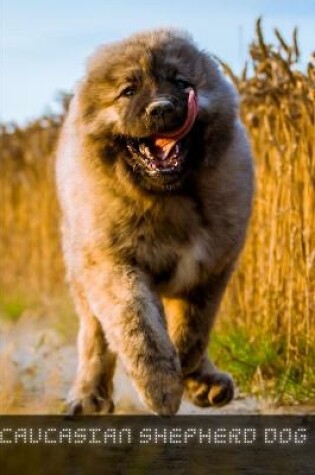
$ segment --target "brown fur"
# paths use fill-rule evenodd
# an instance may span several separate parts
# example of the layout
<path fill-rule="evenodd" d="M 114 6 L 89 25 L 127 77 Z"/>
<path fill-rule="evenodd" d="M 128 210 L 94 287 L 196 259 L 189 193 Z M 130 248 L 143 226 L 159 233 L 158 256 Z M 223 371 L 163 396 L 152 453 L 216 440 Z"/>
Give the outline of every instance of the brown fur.
<path fill-rule="evenodd" d="M 202 406 L 223 404 L 230 401 L 233 395 L 233 383 L 228 375 L 218 372 L 206 356 L 209 336 L 219 304 L 236 260 L 243 245 L 251 208 L 252 192 L 252 169 L 251 156 L 246 135 L 239 120 L 235 93 L 231 85 L 226 81 L 209 55 L 200 51 L 186 34 L 172 30 L 160 30 L 134 36 L 122 42 L 101 47 L 89 62 L 86 75 L 78 87 L 64 125 L 58 149 L 57 178 L 60 202 L 63 210 L 63 240 L 65 260 L 76 306 L 81 320 L 78 373 L 69 400 L 73 411 L 112 410 L 112 378 L 115 354 L 120 357 L 145 404 L 157 414 L 174 414 L 178 409 L 184 389 L 193 402 Z M 135 144 L 158 133 L 174 129 L 182 123 L 187 112 L 187 87 L 195 89 L 199 104 L 198 115 L 180 154 L 181 168 L 176 172 L 149 176 L 140 158 L 130 155 L 127 145 L 131 139 Z M 148 106 L 160 96 L 170 98 L 174 105 L 173 112 L 152 117 L 148 113 Z"/>

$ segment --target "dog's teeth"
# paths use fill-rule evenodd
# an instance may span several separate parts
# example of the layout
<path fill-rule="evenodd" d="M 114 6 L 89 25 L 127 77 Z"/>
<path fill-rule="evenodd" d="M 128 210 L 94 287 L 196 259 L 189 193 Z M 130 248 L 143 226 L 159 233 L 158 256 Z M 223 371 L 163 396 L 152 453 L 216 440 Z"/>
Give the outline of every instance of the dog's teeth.
<path fill-rule="evenodd" d="M 142 143 L 139 145 L 139 149 L 142 154 L 146 154 L 146 148 L 147 148 L 144 143 Z"/>
<path fill-rule="evenodd" d="M 150 159 L 153 159 L 154 157 L 149 147 L 143 143 L 139 146 L 139 150 L 146 158 Z"/>
<path fill-rule="evenodd" d="M 147 145 L 145 148 L 145 155 L 150 158 L 153 158 L 152 154 L 149 147 Z"/>

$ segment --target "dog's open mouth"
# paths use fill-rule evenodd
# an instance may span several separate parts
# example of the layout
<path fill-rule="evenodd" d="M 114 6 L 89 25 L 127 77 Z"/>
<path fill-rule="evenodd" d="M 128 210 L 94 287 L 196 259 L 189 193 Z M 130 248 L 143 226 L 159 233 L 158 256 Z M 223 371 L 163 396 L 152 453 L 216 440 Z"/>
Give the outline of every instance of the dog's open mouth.
<path fill-rule="evenodd" d="M 174 143 L 171 147 L 167 148 L 158 146 L 152 139 L 142 139 L 140 140 L 128 139 L 127 147 L 132 156 L 138 160 L 140 159 L 147 172 L 152 176 L 158 172 L 166 173 L 179 171 L 184 162 L 187 151 L 187 140 L 183 139 Z"/>
<path fill-rule="evenodd" d="M 180 172 L 183 166 L 187 152 L 187 146 L 188 140 L 187 136 L 194 124 L 198 111 L 196 95 L 192 88 L 188 93 L 187 115 L 183 124 L 177 129 L 141 139 L 136 139 L 128 138 L 127 143 L 127 147 L 133 158 L 140 159 L 148 174 L 153 175 L 160 173 L 165 173 Z"/>

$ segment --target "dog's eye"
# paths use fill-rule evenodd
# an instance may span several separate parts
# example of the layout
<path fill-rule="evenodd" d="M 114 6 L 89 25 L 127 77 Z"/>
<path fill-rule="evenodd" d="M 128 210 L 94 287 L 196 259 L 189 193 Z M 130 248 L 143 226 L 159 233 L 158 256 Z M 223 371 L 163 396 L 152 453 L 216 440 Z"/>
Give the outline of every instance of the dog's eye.
<path fill-rule="evenodd" d="M 121 91 L 120 96 L 124 96 L 126 97 L 133 96 L 136 92 L 136 88 L 133 86 L 129 86 L 125 88 Z"/>
<path fill-rule="evenodd" d="M 187 88 L 192 87 L 191 83 L 190 83 L 187 81 L 181 78 L 177 78 L 179 79 L 175 79 L 175 81 L 174 81 L 177 86 L 182 89 L 186 89 Z"/>

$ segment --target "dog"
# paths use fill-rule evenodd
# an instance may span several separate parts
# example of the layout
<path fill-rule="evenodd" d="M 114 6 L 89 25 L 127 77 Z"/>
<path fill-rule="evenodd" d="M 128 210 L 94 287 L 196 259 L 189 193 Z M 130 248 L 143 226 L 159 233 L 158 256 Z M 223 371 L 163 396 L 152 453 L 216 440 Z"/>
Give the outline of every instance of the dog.
<path fill-rule="evenodd" d="M 229 375 L 218 370 L 208 356 L 209 337 L 219 305 L 244 242 L 252 205 L 253 187 L 252 156 L 247 136 L 239 117 L 237 94 L 212 57 L 199 49 L 188 33 L 173 29 L 160 29 L 134 35 L 122 41 L 102 46 L 89 59 L 85 76 L 78 84 L 62 129 L 57 151 L 56 171 L 58 195 L 62 212 L 62 242 L 68 280 L 80 322 L 78 341 L 78 369 L 68 400 L 70 412 L 75 413 L 113 412 L 113 378 L 116 356 L 120 358 L 140 397 L 150 411 L 164 416 L 176 414 L 184 394 L 198 407 L 220 406 L 232 401 L 234 390 L 233 380 Z"/>

